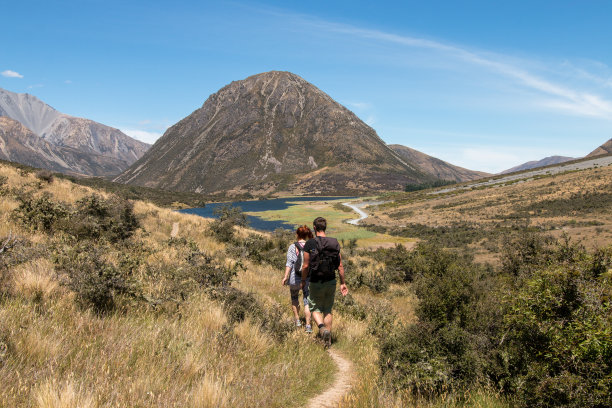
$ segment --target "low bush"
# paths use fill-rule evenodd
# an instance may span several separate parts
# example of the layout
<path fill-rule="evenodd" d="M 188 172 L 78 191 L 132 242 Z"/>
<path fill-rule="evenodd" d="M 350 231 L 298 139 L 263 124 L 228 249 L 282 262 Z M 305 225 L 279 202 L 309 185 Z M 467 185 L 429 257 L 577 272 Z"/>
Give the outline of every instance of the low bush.
<path fill-rule="evenodd" d="M 592 255 L 587 254 L 582 247 L 562 243 L 557 244 L 552 255 L 557 261 L 537 269 L 527 276 L 518 288 L 504 299 L 506 310 L 503 323 L 504 339 L 503 349 L 508 356 L 509 376 L 504 383 L 505 387 L 518 394 L 526 406 L 544 407 L 551 406 L 594 407 L 612 406 L 612 281 L 602 272 L 609 267 L 612 250 L 601 250 Z"/>
<path fill-rule="evenodd" d="M 352 317 L 357 320 L 364 320 L 367 316 L 366 308 L 354 300 L 354 299 L 350 293 L 345 296 L 340 296 L 336 295 L 334 305 L 334 309 L 343 314 L 348 315 Z"/>
<path fill-rule="evenodd" d="M 45 170 L 40 170 L 35 174 L 36 178 L 49 184 L 51 184 L 54 180 L 54 175 L 51 171 Z"/>
<path fill-rule="evenodd" d="M 77 201 L 74 208 L 63 203 L 52 201 L 48 194 L 44 194 L 37 198 L 26 194 L 18 195 L 20 204 L 14 213 L 17 219 L 32 230 L 38 230 L 49 233 L 56 231 L 62 231 L 80 240 L 105 238 L 113 242 L 121 241 L 129 238 L 140 225 L 134 212 L 132 203 L 115 197 L 105 200 L 94 194 Z"/>
<path fill-rule="evenodd" d="M 65 205 L 51 200 L 50 195 L 44 194 L 37 198 L 26 194 L 17 196 L 20 205 L 14 211 L 14 215 L 23 225 L 32 230 L 38 230 L 46 232 L 50 232 L 60 220 L 65 220 L 69 214 L 69 208 Z"/>
<path fill-rule="evenodd" d="M 112 242 L 116 242 L 125 240 L 131 237 L 135 231 L 140 225 L 138 220 L 133 211 L 133 206 L 130 202 L 115 197 L 105 200 L 97 195 L 90 195 L 76 202 L 76 208 L 71 212 L 70 216 L 60 222 L 60 228 L 71 235 L 80 240 L 85 239 L 94 239 L 105 238 Z"/>
<path fill-rule="evenodd" d="M 211 298 L 221 302 L 224 308 L 227 317 L 230 324 L 234 324 L 242 322 L 248 317 L 254 321 L 258 322 L 263 330 L 279 341 L 284 340 L 294 327 L 292 322 L 284 317 L 284 313 L 282 308 L 279 304 L 262 305 L 252 293 L 245 292 L 235 287 L 222 287 L 218 288 L 211 288 L 208 292 Z"/>
<path fill-rule="evenodd" d="M 469 259 L 433 246 L 420 244 L 409 259 L 415 272 L 413 287 L 419 299 L 416 324 L 396 328 L 382 338 L 379 365 L 385 382 L 398 390 L 407 390 L 419 396 L 436 396 L 443 392 L 462 390 L 477 385 L 493 384 L 501 391 L 513 396 L 524 406 L 549 407 L 553 406 L 596 407 L 612 406 L 612 282 L 608 270 L 612 263 L 612 248 L 597 250 L 593 254 L 568 239 L 555 240 L 531 234 L 520 233 L 505 243 L 503 264 L 499 271 L 473 264 Z"/>
<path fill-rule="evenodd" d="M 246 216 L 242 211 L 240 207 L 234 207 L 230 205 L 225 205 L 215 209 L 214 213 L 218 218 L 209 224 L 209 230 L 213 236 L 222 242 L 231 242 L 234 238 L 235 233 L 233 228 L 236 226 L 247 226 L 247 220 Z"/>
<path fill-rule="evenodd" d="M 455 184 L 457 183 L 456 181 L 444 180 L 437 180 L 435 181 L 417 184 L 408 184 L 404 187 L 406 192 L 412 192 L 432 188 Z"/>
<path fill-rule="evenodd" d="M 105 260 L 103 255 L 109 249 L 99 246 L 93 247 L 87 244 L 78 244 L 73 247 L 58 250 L 54 259 L 57 271 L 63 278 L 63 282 L 75 293 L 80 304 L 87 308 L 92 308 L 95 312 L 102 313 L 111 311 L 115 308 L 118 295 L 133 293 L 133 284 L 125 271 L 117 268 Z"/>

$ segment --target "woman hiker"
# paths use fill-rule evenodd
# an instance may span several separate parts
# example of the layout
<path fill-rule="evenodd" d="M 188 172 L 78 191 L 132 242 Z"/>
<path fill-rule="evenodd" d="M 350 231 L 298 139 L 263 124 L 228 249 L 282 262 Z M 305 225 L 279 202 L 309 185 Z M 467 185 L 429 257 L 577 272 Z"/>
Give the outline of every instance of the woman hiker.
<path fill-rule="evenodd" d="M 301 282 L 303 254 L 303 249 L 307 240 L 313 238 L 312 232 L 308 226 L 304 225 L 297 228 L 296 233 L 297 241 L 289 246 L 287 253 L 287 259 L 284 277 L 282 281 L 282 285 L 289 285 L 291 301 L 291 307 L 294 315 L 296 327 L 301 327 L 301 322 L 299 316 L 299 293 L 301 286 Z M 306 281 L 302 291 L 306 325 L 304 330 L 308 333 L 312 333 L 311 320 L 311 315 L 308 304 L 309 286 L 309 282 Z"/>

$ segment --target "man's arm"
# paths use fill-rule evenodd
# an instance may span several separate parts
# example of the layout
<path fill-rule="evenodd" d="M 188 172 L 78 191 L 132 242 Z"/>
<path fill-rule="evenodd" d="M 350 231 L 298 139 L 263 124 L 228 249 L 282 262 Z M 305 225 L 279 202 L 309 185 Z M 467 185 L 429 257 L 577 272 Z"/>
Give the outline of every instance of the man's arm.
<path fill-rule="evenodd" d="M 340 262 L 338 267 L 338 271 L 341 283 L 340 290 L 342 295 L 345 296 L 348 294 L 348 289 L 345 283 L 345 275 L 341 257 L 339 254 Z"/>
<path fill-rule="evenodd" d="M 308 276 L 308 273 L 310 256 L 309 252 L 305 251 L 303 253 L 302 271 L 301 284 L 301 288 L 303 289 L 305 285 L 306 280 Z"/>

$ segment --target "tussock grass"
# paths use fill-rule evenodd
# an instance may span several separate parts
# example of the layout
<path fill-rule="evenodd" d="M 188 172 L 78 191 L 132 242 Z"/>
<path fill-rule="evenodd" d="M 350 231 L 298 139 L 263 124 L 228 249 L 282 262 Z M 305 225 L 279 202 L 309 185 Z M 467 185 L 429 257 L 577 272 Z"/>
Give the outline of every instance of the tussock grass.
<path fill-rule="evenodd" d="M 16 293 L 30 300 L 40 302 L 47 300 L 57 292 L 59 288 L 59 284 L 53 276 L 53 267 L 51 263 L 48 259 L 37 259 L 15 267 L 13 271 L 14 286 Z"/>
<path fill-rule="evenodd" d="M 34 389 L 33 395 L 37 408 L 93 408 L 97 407 L 93 397 L 72 381 L 67 381 L 63 384 L 59 384 L 52 379 L 48 379 Z"/>
<path fill-rule="evenodd" d="M 206 374 L 203 379 L 194 391 L 189 405 L 194 408 L 224 408 L 229 406 L 230 398 L 223 382 L 219 380 L 212 375 Z"/>
<path fill-rule="evenodd" d="M 112 245 L 103 240 L 89 241 L 83 246 L 100 249 L 100 260 L 125 274 L 130 287 L 149 301 L 132 298 L 127 294 L 117 298 L 117 308 L 105 313 L 97 313 L 77 302 L 77 295 L 64 285 L 66 277 L 56 269 L 52 253 L 67 251 L 74 244 L 64 233 L 42 232 L 24 228 L 11 214 L 18 204 L 15 194 L 49 195 L 51 200 L 73 205 L 79 200 L 92 194 L 94 190 L 56 178 L 50 183 L 44 183 L 31 174 L 0 164 L 0 175 L 7 175 L 0 201 L 0 238 L 12 231 L 24 242 L 1 260 L 12 260 L 8 272 L 12 286 L 10 293 L 0 301 L 0 341 L 4 347 L 0 361 L 0 406 L 15 407 L 111 407 L 162 406 L 166 407 L 205 406 L 251 407 L 256 400 L 260 406 L 280 407 L 300 405 L 306 402 L 311 394 L 322 389 L 334 373 L 333 364 L 319 345 L 301 332 L 290 333 L 283 341 L 274 338 L 254 320 L 230 323 L 220 303 L 212 300 L 193 281 L 177 282 L 172 277 L 189 266 L 188 256 L 191 252 L 206 254 L 218 265 L 233 266 L 237 260 L 227 256 L 225 245 L 212 238 L 206 229 L 210 221 L 197 216 L 182 214 L 141 202 L 134 202 L 134 211 L 142 227 L 125 242 Z M 264 314 L 282 299 L 287 304 L 285 318 L 290 316 L 288 291 L 281 287 L 279 272 L 264 264 L 256 266 L 245 260 L 235 285 L 255 294 Z M 183 294 L 176 292 L 171 300 L 165 298 L 171 285 L 178 285 Z M 179 224 L 178 236 L 173 242 L 169 236 L 174 222 Z M 101 198 L 110 198 L 109 194 L 95 191 Z"/>

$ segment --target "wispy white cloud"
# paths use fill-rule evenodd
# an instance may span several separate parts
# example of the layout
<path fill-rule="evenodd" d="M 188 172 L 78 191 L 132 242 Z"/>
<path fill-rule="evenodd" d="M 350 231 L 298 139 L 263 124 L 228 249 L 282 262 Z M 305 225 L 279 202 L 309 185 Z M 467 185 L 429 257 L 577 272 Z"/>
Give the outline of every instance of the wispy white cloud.
<path fill-rule="evenodd" d="M 353 37 L 395 44 L 402 46 L 429 50 L 466 63 L 484 68 L 489 72 L 508 78 L 518 85 L 537 93 L 544 99 L 535 105 L 542 108 L 555 110 L 576 115 L 612 119 L 612 101 L 594 93 L 581 90 L 565 84 L 561 84 L 533 73 L 529 70 L 514 63 L 507 62 L 513 59 L 509 56 L 481 51 L 471 50 L 467 47 L 452 45 L 433 40 L 395 34 L 377 30 L 359 28 L 354 26 L 309 18 L 305 16 L 297 16 L 302 22 L 315 26 L 318 30 L 345 35 Z M 601 79 L 607 86 L 612 84 L 612 78 Z M 587 75 L 586 71 L 580 75 Z"/>
<path fill-rule="evenodd" d="M 30 85 L 26 88 L 30 89 L 34 89 L 44 87 L 44 85 L 42 84 L 32 84 L 34 85 Z"/>
<path fill-rule="evenodd" d="M 122 132 L 131 137 L 146 143 L 152 144 L 158 139 L 162 136 L 162 133 L 147 131 L 135 129 L 120 129 Z"/>
<path fill-rule="evenodd" d="M 74 83 L 70 80 L 65 80 L 64 83 L 67 84 L 71 84 Z"/>
<path fill-rule="evenodd" d="M 17 72 L 10 70 L 5 70 L 0 73 L 3 76 L 9 78 L 23 78 L 23 75 L 22 75 Z"/>

